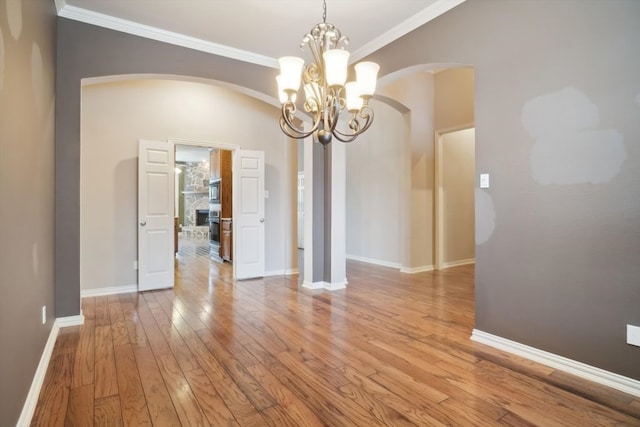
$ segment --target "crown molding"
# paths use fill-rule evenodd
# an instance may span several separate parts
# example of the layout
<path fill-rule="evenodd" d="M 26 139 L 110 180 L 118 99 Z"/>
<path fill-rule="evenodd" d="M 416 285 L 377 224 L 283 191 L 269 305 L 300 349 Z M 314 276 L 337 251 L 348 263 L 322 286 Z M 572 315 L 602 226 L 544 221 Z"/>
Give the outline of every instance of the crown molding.
<path fill-rule="evenodd" d="M 254 64 L 276 69 L 279 67 L 277 59 L 251 52 L 169 31 L 77 7 L 67 4 L 65 0 L 54 0 L 58 16 L 154 40 Z M 393 28 L 372 40 L 351 54 L 349 62 L 354 63 L 457 6 L 467 0 L 437 0 L 436 2 Z"/>
<path fill-rule="evenodd" d="M 215 43 L 146 25 L 77 7 L 66 4 L 65 0 L 55 0 L 58 16 L 69 19 L 110 29 L 150 39 L 196 50 L 254 64 L 277 69 L 279 64 L 276 59 L 250 52 Z"/>
<path fill-rule="evenodd" d="M 436 2 L 384 33 L 370 41 L 354 52 L 350 56 L 350 63 L 356 62 L 378 50 L 403 36 L 421 26 L 443 14 L 467 0 L 437 0 Z"/>

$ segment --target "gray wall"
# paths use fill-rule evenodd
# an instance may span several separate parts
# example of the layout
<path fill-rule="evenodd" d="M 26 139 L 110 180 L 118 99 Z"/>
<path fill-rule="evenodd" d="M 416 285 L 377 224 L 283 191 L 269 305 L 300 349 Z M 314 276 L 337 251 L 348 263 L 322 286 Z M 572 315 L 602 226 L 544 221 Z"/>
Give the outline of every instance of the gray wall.
<path fill-rule="evenodd" d="M 640 170 L 640 57 L 637 45 L 640 38 L 640 1 L 608 1 L 470 0 L 374 54 L 368 59 L 380 61 L 384 74 L 416 64 L 438 62 L 466 63 L 475 66 L 476 138 L 476 173 L 491 173 L 491 188 L 476 196 L 476 328 L 478 329 L 640 380 L 640 348 L 625 344 L 626 323 L 640 325 Z"/>
<path fill-rule="evenodd" d="M 83 78 L 125 74 L 154 73 L 201 77 L 229 82 L 270 94 L 273 88 L 276 70 L 241 62 L 109 30 L 58 17 L 58 52 L 56 138 L 56 254 L 56 315 L 61 316 L 77 315 L 80 309 L 80 208 L 80 114 L 81 82 Z"/>
<path fill-rule="evenodd" d="M 17 422 L 54 320 L 54 114 L 55 38 L 56 28 L 55 9 L 52 1 L 2 2 L 0 11 L 0 426 L 12 426 Z M 46 325 L 41 324 L 41 306 L 47 306 Z"/>

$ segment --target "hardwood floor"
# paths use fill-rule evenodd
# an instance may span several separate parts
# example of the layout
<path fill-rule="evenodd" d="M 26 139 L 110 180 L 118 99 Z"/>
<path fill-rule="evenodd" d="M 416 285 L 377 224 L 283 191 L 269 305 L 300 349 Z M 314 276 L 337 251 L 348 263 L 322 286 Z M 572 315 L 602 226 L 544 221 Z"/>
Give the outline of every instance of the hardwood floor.
<path fill-rule="evenodd" d="M 299 288 L 297 276 L 233 282 L 229 265 L 209 261 L 205 250 L 183 244 L 176 260 L 176 285 L 174 289 L 82 299 L 85 325 L 61 329 L 32 422 L 33 426 L 145 426 L 378 426 L 504 425 L 515 426 L 594 426 L 617 425 L 640 426 L 640 400 L 471 341 L 469 337 L 473 326 L 473 265 L 408 276 L 392 269 L 356 262 L 348 262 L 349 288 L 331 293 Z"/>

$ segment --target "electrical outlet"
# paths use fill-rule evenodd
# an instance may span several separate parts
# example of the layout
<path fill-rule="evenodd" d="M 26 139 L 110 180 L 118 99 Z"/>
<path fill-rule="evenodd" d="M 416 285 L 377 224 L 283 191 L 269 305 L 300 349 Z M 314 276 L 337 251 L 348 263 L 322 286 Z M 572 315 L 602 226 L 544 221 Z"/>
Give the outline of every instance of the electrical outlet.
<path fill-rule="evenodd" d="M 46 306 L 42 306 L 42 323 L 43 325 L 46 324 Z"/>
<path fill-rule="evenodd" d="M 627 344 L 638 346 L 640 347 L 640 327 L 631 325 L 627 325 Z"/>
<path fill-rule="evenodd" d="M 133 262 L 133 268 L 134 270 L 138 270 L 138 261 L 136 260 L 134 261 Z"/>

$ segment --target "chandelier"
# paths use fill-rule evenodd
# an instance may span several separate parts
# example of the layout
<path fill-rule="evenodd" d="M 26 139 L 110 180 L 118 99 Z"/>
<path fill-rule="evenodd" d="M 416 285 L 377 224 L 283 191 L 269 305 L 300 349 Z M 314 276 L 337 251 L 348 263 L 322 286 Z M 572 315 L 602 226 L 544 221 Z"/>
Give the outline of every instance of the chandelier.
<path fill-rule="evenodd" d="M 331 141 L 333 136 L 343 142 L 351 142 L 370 127 L 373 121 L 374 113 L 368 103 L 374 93 L 379 65 L 372 62 L 361 62 L 355 65 L 356 81 L 346 83 L 349 53 L 345 48 L 350 40 L 333 25 L 326 23 L 326 0 L 323 0 L 323 22 L 315 25 L 303 38 L 300 48 L 307 46 L 311 52 L 313 61 L 305 66 L 303 58 L 288 56 L 279 59 L 280 73 L 276 78 L 281 106 L 280 129 L 291 138 L 301 139 L 313 136 L 313 142 L 320 142 L 325 148 Z M 304 131 L 294 124 L 297 94 L 302 79 L 303 84 L 304 100 L 303 109 L 311 115 L 313 123 L 310 130 Z M 339 130 L 337 125 L 341 115 L 346 110 L 348 114 L 347 130 L 343 131 Z"/>

